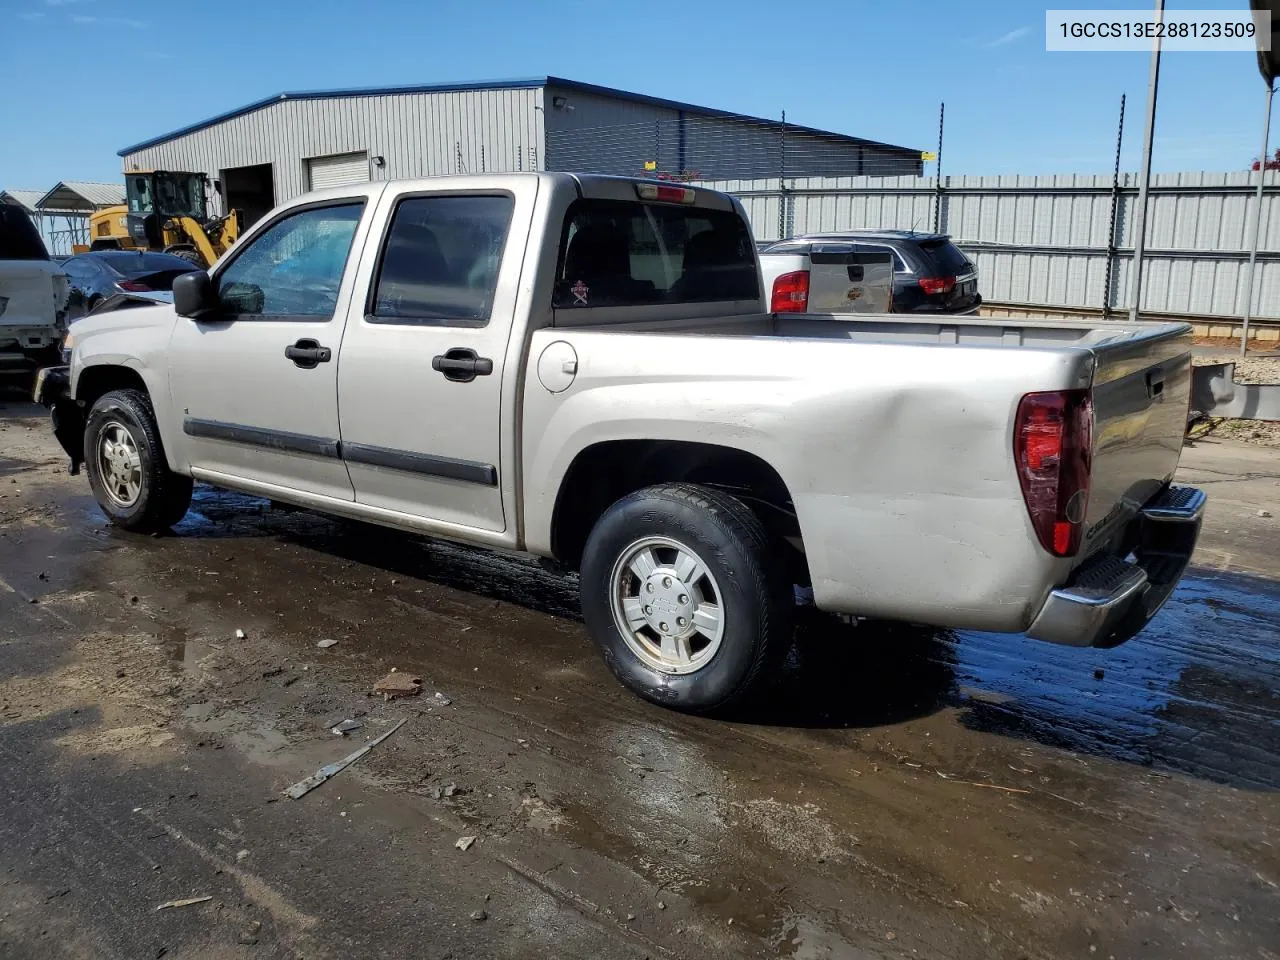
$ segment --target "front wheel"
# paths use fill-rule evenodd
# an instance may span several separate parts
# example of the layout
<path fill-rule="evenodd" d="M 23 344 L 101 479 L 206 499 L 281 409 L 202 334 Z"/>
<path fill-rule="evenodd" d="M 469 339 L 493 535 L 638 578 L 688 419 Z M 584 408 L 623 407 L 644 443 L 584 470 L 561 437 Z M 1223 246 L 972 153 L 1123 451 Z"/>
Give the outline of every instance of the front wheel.
<path fill-rule="evenodd" d="M 587 541 L 580 573 L 584 620 L 608 665 L 625 685 L 648 700 L 692 713 L 723 710 L 747 700 L 771 682 L 791 643 L 794 603 L 789 577 L 759 518 L 739 500 L 714 489 L 676 482 L 640 490 L 614 503 L 599 520 Z"/>
<path fill-rule="evenodd" d="M 87 419 L 84 442 L 85 461 L 92 491 L 101 509 L 113 523 L 130 531 L 152 533 L 169 528 L 184 516 L 191 501 L 193 486 L 191 478 L 176 474 L 168 469 L 149 398 L 140 390 L 122 389 L 106 393 L 94 403 Z"/>

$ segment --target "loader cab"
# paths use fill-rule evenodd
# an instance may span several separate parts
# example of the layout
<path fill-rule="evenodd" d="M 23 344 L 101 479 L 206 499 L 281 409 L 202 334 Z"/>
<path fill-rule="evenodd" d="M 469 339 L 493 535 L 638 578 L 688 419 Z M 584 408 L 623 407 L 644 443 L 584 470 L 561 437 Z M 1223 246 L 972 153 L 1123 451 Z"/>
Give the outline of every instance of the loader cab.
<path fill-rule="evenodd" d="M 206 217 L 205 175 L 201 173 L 153 171 L 126 173 L 126 196 L 129 235 L 135 245 L 152 249 L 165 248 L 164 226 L 169 219 L 187 217 L 201 224 Z"/>

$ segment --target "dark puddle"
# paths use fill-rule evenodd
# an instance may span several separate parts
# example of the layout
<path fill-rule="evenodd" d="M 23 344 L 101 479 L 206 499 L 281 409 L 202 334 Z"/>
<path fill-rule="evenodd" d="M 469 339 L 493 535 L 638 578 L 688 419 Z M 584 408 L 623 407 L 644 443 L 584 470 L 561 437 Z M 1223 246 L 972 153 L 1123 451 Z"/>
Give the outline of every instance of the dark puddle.
<path fill-rule="evenodd" d="M 974 729 L 1251 788 L 1280 788 L 1280 585 L 1251 577 L 1197 573 L 1186 578 L 1167 606 L 1139 637 L 1112 651 L 1065 648 L 1013 636 L 871 624 L 848 628 L 821 617 L 806 617 L 776 694 L 766 705 L 732 719 L 747 723 L 804 728 L 874 727 L 924 716 L 948 706 L 959 707 L 963 724 Z M 565 622 L 578 620 L 576 577 L 555 574 L 527 557 L 501 554 L 275 507 L 262 499 L 200 487 L 190 514 L 174 532 L 184 538 L 270 537 L 310 548 L 360 567 L 443 586 L 561 618 L 560 623 L 528 618 L 520 625 L 531 657 L 553 639 L 563 642 Z M 269 585 L 270 568 L 248 572 Z M 373 617 L 381 597 L 364 601 Z"/>

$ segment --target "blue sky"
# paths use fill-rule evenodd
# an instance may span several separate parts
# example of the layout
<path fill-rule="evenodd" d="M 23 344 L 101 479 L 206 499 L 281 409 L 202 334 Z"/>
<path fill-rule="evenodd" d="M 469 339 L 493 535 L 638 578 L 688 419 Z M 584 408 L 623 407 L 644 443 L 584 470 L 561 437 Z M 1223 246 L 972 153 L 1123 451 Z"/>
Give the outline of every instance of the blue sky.
<path fill-rule="evenodd" d="M 1148 66 L 1147 53 L 1047 53 L 1044 49 L 1044 6 L 1017 0 L 962 3 L 927 0 L 809 0 L 802 4 L 741 0 L 703 0 L 697 5 L 518 0 L 222 0 L 209 4 L 107 0 L 0 0 L 0 188 L 45 188 L 60 179 L 117 180 L 119 148 L 280 91 L 554 75 L 773 118 L 786 109 L 789 121 L 923 149 L 935 149 L 939 100 L 948 103 L 944 174 L 1109 172 L 1113 161 L 1116 115 L 1121 92 L 1130 98 L 1122 167 L 1138 168 Z M 1158 170 L 1244 170 L 1258 149 L 1264 89 L 1251 54 L 1178 52 L 1164 56 L 1154 167 Z M 1246 3 L 1170 0 L 1170 8 L 1244 10 Z M 1149 4 L 1086 0 L 1075 7 L 1145 7 Z"/>

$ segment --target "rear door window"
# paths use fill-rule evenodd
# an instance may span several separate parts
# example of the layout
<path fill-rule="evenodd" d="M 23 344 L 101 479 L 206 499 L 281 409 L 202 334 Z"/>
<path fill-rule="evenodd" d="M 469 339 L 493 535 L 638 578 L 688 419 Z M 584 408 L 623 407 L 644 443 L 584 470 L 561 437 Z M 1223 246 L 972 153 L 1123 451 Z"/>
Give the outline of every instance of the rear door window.
<path fill-rule="evenodd" d="M 736 213 L 671 205 L 586 199 L 577 201 L 568 212 L 562 237 L 553 306 L 570 309 L 726 301 L 760 300 L 754 243 L 745 223 Z"/>
<path fill-rule="evenodd" d="M 972 272 L 973 266 L 966 256 L 947 237 L 921 242 L 919 246 L 924 256 L 934 268 L 938 276 L 958 276 Z"/>
<path fill-rule="evenodd" d="M 369 319 L 370 323 L 484 325 L 490 317 L 497 286 L 500 264 L 514 208 L 514 197 L 508 194 L 483 196 L 433 196 L 411 197 L 401 200 L 394 211 L 381 260 Z"/>
<path fill-rule="evenodd" d="M 0 260 L 49 260 L 48 252 L 38 231 L 24 210 L 15 204 L 0 203 Z"/>

